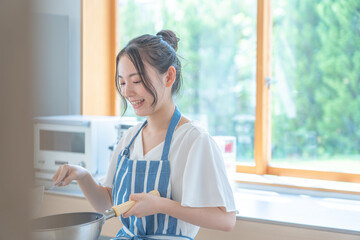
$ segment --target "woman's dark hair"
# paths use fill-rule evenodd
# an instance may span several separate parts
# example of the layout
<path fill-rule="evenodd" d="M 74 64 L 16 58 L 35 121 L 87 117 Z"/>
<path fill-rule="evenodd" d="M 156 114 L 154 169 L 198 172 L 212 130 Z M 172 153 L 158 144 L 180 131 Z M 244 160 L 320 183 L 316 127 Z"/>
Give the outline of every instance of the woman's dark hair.
<path fill-rule="evenodd" d="M 126 112 L 127 104 L 125 97 L 121 93 L 121 92 L 118 74 L 118 64 L 121 57 L 127 55 L 134 65 L 140 77 L 142 83 L 145 88 L 154 98 L 152 106 L 157 103 L 157 93 L 149 78 L 145 68 L 144 61 L 145 61 L 157 70 L 160 74 L 164 74 L 172 65 L 176 71 L 176 78 L 171 90 L 172 94 L 177 93 L 180 89 L 182 83 L 181 68 L 181 64 L 176 53 L 178 42 L 180 39 L 176 37 L 175 33 L 170 30 L 163 30 L 154 35 L 146 34 L 133 39 L 119 52 L 116 58 L 116 70 L 115 81 L 117 90 L 122 98 L 123 108 L 124 109 L 123 114 Z"/>

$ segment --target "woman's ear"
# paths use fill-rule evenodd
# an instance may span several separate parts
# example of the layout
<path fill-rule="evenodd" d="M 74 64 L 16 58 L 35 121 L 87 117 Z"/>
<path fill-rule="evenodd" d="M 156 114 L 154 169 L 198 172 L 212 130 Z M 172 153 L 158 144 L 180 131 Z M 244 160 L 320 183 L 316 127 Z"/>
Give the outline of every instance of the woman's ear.
<path fill-rule="evenodd" d="M 166 81 L 165 84 L 166 87 L 172 87 L 173 83 L 174 84 L 176 77 L 176 68 L 175 70 L 174 66 L 170 66 L 166 74 L 165 81 Z"/>

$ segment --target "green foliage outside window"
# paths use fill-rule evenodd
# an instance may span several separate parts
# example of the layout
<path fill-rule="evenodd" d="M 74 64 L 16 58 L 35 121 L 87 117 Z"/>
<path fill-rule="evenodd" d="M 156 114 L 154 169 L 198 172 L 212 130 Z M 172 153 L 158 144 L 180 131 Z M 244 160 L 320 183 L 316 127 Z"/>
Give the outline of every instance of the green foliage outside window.
<path fill-rule="evenodd" d="M 133 0 L 120 3 L 120 12 L 119 16 L 120 26 L 119 31 L 120 41 L 120 47 L 124 46 L 133 37 L 146 33 L 155 34 L 162 29 L 172 29 L 180 38 L 178 54 L 182 63 L 184 84 L 180 96 L 175 99 L 183 114 L 193 119 L 205 122 L 210 133 L 215 136 L 219 135 L 226 136 L 237 136 L 237 157 L 243 161 L 253 161 L 253 143 L 254 135 L 256 71 L 255 67 L 256 55 L 256 2 L 210 0 L 206 1 L 196 1 L 190 0 L 137 2 Z"/>
<path fill-rule="evenodd" d="M 302 162 L 302 166 L 311 166 L 310 162 L 316 163 L 316 168 L 340 171 L 360 171 L 360 9 L 360 1 L 354 0 L 327 0 L 317 1 L 305 0 L 287 1 L 274 1 L 273 45 L 273 72 L 274 78 L 277 82 L 273 90 L 272 139 L 272 157 L 274 161 L 286 161 L 297 167 L 297 164 L 290 161 L 296 159 L 297 163 Z M 282 93 L 281 81 L 286 81 L 290 102 L 293 101 L 293 108 L 289 102 L 285 104 L 280 97 Z M 345 170 L 344 163 L 349 165 Z"/>

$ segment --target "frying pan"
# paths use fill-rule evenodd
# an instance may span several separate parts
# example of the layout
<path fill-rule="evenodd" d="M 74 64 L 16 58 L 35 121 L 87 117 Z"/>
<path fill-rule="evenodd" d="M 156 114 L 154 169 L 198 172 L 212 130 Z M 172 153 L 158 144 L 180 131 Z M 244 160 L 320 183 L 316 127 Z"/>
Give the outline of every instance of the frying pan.
<path fill-rule="evenodd" d="M 129 201 L 106 210 L 104 214 L 95 212 L 84 212 L 68 213 L 48 216 L 35 219 L 31 222 L 32 228 L 33 239 L 40 240 L 56 240 L 73 239 L 96 240 L 99 238 L 103 224 L 106 220 L 116 216 L 117 217 L 129 210 L 135 203 L 134 201 Z M 158 190 L 154 190 L 149 193 L 160 196 Z"/>

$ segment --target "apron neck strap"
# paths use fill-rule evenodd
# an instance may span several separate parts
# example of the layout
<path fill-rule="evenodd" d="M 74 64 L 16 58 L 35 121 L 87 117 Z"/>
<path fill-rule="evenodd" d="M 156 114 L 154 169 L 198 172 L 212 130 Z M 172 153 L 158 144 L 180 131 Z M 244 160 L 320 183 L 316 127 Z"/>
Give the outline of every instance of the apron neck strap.
<path fill-rule="evenodd" d="M 164 144 L 163 151 L 162 155 L 161 160 L 168 160 L 168 157 L 171 143 L 173 134 L 175 130 L 175 129 L 179 122 L 181 118 L 181 114 L 177 107 L 175 105 L 175 111 L 172 117 L 168 128 L 167 131 Z"/>
<path fill-rule="evenodd" d="M 168 157 L 171 143 L 173 134 L 177 125 L 181 118 L 181 114 L 177 107 L 175 105 L 175 111 L 171 119 L 166 135 L 163 150 L 161 160 L 168 160 Z M 129 157 L 130 150 L 130 146 L 131 146 L 135 139 L 143 128 L 147 123 L 147 120 L 144 121 L 144 122 L 137 132 L 131 140 L 126 148 L 122 151 L 121 155 L 126 155 Z"/>
<path fill-rule="evenodd" d="M 128 158 L 130 156 L 129 152 L 130 154 L 130 147 L 134 141 L 135 139 L 143 128 L 147 123 L 147 120 L 145 120 L 143 124 L 141 126 L 137 132 L 131 140 L 127 146 L 122 152 L 121 155 L 127 155 Z"/>

